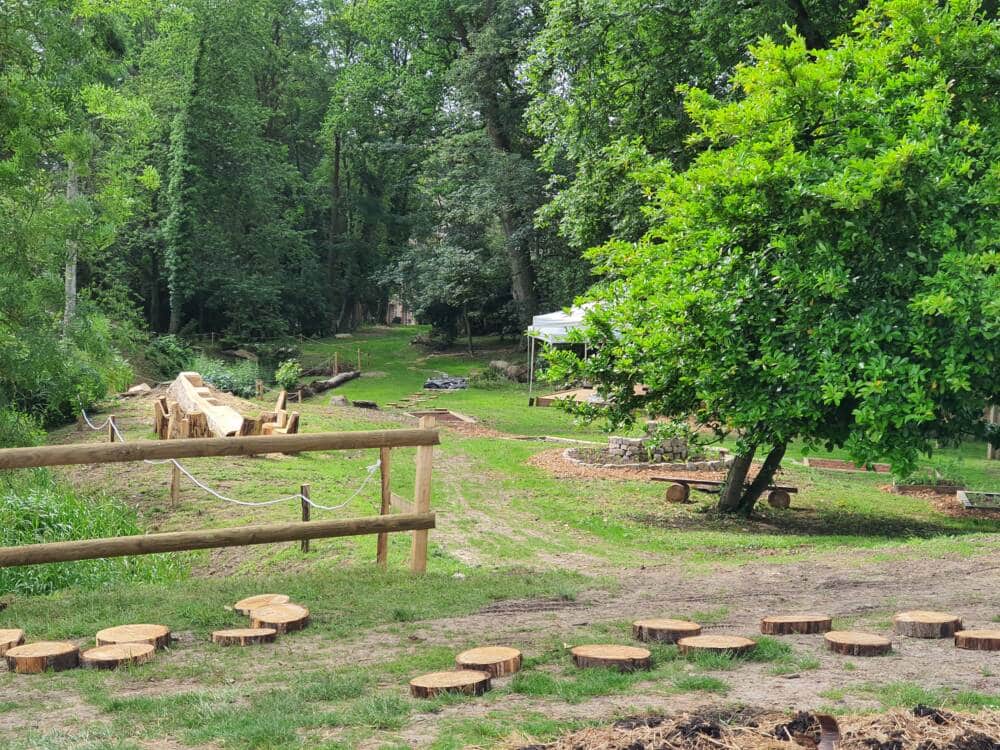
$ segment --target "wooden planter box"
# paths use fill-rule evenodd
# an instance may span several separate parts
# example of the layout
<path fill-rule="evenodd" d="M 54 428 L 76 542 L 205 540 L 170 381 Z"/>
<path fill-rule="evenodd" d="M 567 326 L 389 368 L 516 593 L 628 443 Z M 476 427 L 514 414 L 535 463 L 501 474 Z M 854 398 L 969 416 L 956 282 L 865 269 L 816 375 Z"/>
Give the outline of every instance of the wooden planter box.
<path fill-rule="evenodd" d="M 961 490 L 966 488 L 962 485 L 940 483 L 938 484 L 894 484 L 891 491 L 895 494 L 900 494 L 904 495 L 923 492 L 930 492 L 946 496 L 952 495 Z"/>
<path fill-rule="evenodd" d="M 993 510 L 1000 511 L 1000 492 L 971 491 L 959 490 L 956 495 L 966 509 Z"/>

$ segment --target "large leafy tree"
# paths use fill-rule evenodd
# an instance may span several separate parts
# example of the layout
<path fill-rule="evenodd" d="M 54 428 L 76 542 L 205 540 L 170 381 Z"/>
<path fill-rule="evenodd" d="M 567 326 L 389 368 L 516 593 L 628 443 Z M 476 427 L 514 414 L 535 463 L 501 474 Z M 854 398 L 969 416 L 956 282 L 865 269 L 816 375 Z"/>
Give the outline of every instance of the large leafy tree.
<path fill-rule="evenodd" d="M 593 320 L 598 355 L 578 366 L 614 398 L 615 416 L 624 420 L 638 407 L 737 435 L 736 456 L 719 503 L 721 511 L 750 513 L 793 438 L 828 447 L 845 446 L 859 463 L 887 457 L 900 472 L 940 443 L 983 432 L 983 404 L 1000 396 L 1000 139 L 1000 26 L 984 18 L 975 0 L 880 0 L 858 14 L 853 30 L 824 50 L 811 51 L 800 35 L 783 45 L 765 39 L 753 48 L 753 61 L 735 72 L 739 98 L 728 105 L 701 88 L 686 89 L 686 107 L 704 151 L 681 173 L 665 159 L 643 172 L 651 229 L 636 242 L 612 241 L 592 253 L 607 278 L 592 295 L 603 303 Z M 632 386 L 640 381 L 650 388 L 648 397 L 634 397 Z M 765 461 L 751 482 L 752 460 L 760 453 Z"/>

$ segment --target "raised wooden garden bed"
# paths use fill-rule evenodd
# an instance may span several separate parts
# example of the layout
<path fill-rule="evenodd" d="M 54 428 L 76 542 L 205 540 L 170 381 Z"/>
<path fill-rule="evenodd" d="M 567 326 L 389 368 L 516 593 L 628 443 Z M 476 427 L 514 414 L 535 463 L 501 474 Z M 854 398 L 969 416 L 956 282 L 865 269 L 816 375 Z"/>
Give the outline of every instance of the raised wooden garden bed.
<path fill-rule="evenodd" d="M 869 468 L 856 466 L 853 462 L 845 460 L 835 459 L 828 459 L 807 457 L 803 459 L 803 465 L 813 468 L 829 469 L 843 471 L 862 472 L 891 473 L 891 467 L 889 464 L 879 463 L 874 464 Z"/>
<path fill-rule="evenodd" d="M 944 483 L 938 483 L 934 484 L 893 484 L 890 491 L 895 494 L 906 495 L 921 495 L 927 493 L 931 493 L 946 496 L 950 496 L 961 490 L 966 489 L 963 485 Z"/>
<path fill-rule="evenodd" d="M 958 498 L 966 509 L 991 510 L 1000 511 L 1000 492 L 969 491 L 961 490 L 957 492 Z"/>

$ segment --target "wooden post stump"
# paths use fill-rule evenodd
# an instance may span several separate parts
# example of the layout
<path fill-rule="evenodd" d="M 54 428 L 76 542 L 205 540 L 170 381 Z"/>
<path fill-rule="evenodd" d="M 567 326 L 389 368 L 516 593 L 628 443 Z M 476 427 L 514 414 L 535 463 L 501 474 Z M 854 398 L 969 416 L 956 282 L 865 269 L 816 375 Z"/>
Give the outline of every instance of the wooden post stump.
<path fill-rule="evenodd" d="M 572 648 L 571 653 L 576 666 L 582 668 L 599 667 L 616 669 L 623 672 L 630 672 L 651 667 L 651 653 L 647 649 L 634 647 L 609 644 L 585 645 Z"/>
<path fill-rule="evenodd" d="M 0 629 L 0 656 L 2 656 L 11 648 L 24 644 L 24 632 L 20 629 Z"/>
<path fill-rule="evenodd" d="M 760 633 L 767 635 L 810 634 L 825 633 L 832 629 L 832 617 L 822 614 L 792 614 L 790 615 L 778 615 L 768 616 L 762 619 L 760 625 Z"/>
<path fill-rule="evenodd" d="M 668 486 L 665 496 L 668 502 L 681 503 L 685 503 L 689 501 L 690 495 L 690 489 L 689 485 L 680 483 L 675 483 Z"/>
<path fill-rule="evenodd" d="M 456 671 L 430 673 L 410 680 L 410 690 L 413 697 L 422 698 L 432 698 L 445 693 L 457 693 L 480 696 L 491 688 L 491 676 L 486 672 L 471 670 L 460 670 Z"/>
<path fill-rule="evenodd" d="M 700 635 L 682 638 L 676 642 L 679 652 L 686 655 L 697 651 L 701 651 L 730 654 L 734 656 L 740 656 L 750 652 L 757 646 L 756 642 L 750 639 L 738 636 L 716 635 Z"/>
<path fill-rule="evenodd" d="M 878 656 L 890 653 L 892 649 L 891 643 L 888 639 L 881 636 L 866 633 L 846 631 L 830 631 L 825 634 L 825 640 L 830 650 L 839 654 L 851 656 Z"/>
<path fill-rule="evenodd" d="M 768 492 L 767 501 L 771 507 L 779 509 L 786 509 L 790 507 L 791 497 L 787 491 L 779 489 Z"/>
<path fill-rule="evenodd" d="M 233 608 L 238 613 L 245 616 L 250 616 L 253 610 L 270 605 L 277 604 L 286 604 L 290 602 L 290 597 L 283 594 L 273 594 L 269 593 L 265 594 L 256 595 L 242 599 L 235 604 Z"/>
<path fill-rule="evenodd" d="M 300 486 L 301 504 L 301 520 L 304 522 L 309 522 L 311 513 L 310 496 L 310 484 L 307 483 Z M 310 540 L 304 538 L 300 543 L 300 548 L 303 553 L 308 553 L 310 550 Z"/>
<path fill-rule="evenodd" d="M 21 674 L 33 674 L 42 673 L 47 670 L 60 671 L 77 667 L 79 663 L 80 652 L 78 647 L 72 643 L 64 642 L 43 641 L 24 645 L 16 646 L 8 650 L 4 656 L 11 671 Z"/>
<path fill-rule="evenodd" d="M 309 624 L 309 610 L 298 605 L 290 604 L 273 604 L 252 610 L 250 615 L 252 628 L 273 628 L 277 633 L 282 634 L 304 629 Z"/>
<path fill-rule="evenodd" d="M 147 643 L 152 645 L 157 649 L 166 648 L 170 642 L 170 630 L 166 626 L 155 624 L 128 624 L 109 628 L 99 631 L 96 635 L 96 644 L 100 646 L 130 643 Z"/>
<path fill-rule="evenodd" d="M 959 648 L 971 650 L 994 651 L 1000 651 L 1000 629 L 982 629 L 980 630 L 963 630 L 955 633 L 955 646 Z"/>
<path fill-rule="evenodd" d="M 214 631 L 211 638 L 213 643 L 224 646 L 236 645 L 243 646 L 271 643 L 276 640 L 277 631 L 273 628 L 239 628 Z"/>
<path fill-rule="evenodd" d="M 659 618 L 654 618 L 635 621 L 632 626 L 632 634 L 635 639 L 646 642 L 675 643 L 682 638 L 700 635 L 702 628 L 698 623 L 680 620 Z"/>
<path fill-rule="evenodd" d="M 181 472 L 176 462 L 171 462 L 170 483 L 169 487 L 171 507 L 176 508 L 179 502 L 181 479 Z"/>
<path fill-rule="evenodd" d="M 893 626 L 895 634 L 917 638 L 950 638 L 963 629 L 961 619 L 953 615 L 941 612 L 917 610 L 899 613 L 893 617 Z"/>
<path fill-rule="evenodd" d="M 156 649 L 151 643 L 120 643 L 112 645 L 100 646 L 85 651 L 80 658 L 81 666 L 89 668 L 102 669 L 114 669 L 124 666 L 130 666 L 142 664 L 152 660 Z"/>
<path fill-rule="evenodd" d="M 522 662 L 522 655 L 520 651 L 513 648 L 498 646 L 489 646 L 470 649 L 459 654 L 456 658 L 456 664 L 459 669 L 486 672 L 492 677 L 500 677 L 512 674 L 520 670 Z"/>

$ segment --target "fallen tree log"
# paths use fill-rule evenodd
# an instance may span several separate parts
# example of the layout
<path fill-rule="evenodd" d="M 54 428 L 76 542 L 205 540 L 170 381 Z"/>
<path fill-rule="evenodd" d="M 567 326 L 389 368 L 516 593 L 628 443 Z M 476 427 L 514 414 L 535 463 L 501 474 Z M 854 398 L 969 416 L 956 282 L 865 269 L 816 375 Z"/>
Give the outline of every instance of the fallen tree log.
<path fill-rule="evenodd" d="M 326 380 L 315 381 L 304 386 L 300 389 L 303 398 L 314 396 L 335 388 L 361 376 L 361 372 L 357 370 L 339 374 Z"/>
<path fill-rule="evenodd" d="M 217 437 L 228 437 L 242 434 L 244 419 L 235 409 L 221 404 L 211 395 L 211 391 L 205 387 L 200 374 L 192 372 L 181 372 L 168 389 L 168 396 L 175 401 L 184 413 L 201 412 L 204 416 L 211 434 Z"/>

